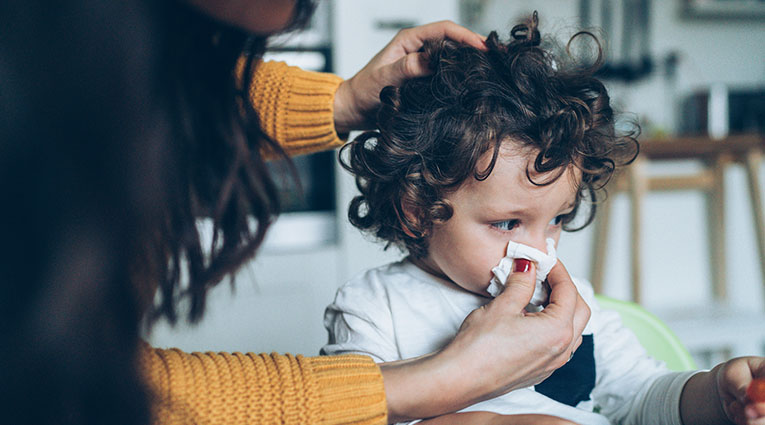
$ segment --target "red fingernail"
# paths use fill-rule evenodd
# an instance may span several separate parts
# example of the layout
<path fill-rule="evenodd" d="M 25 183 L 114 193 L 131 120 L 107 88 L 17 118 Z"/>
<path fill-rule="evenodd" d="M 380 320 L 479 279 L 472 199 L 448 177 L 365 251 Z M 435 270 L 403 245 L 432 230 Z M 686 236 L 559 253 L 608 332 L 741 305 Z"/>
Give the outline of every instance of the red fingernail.
<path fill-rule="evenodd" d="M 515 259 L 514 262 L 514 272 L 518 273 L 518 272 L 522 273 L 527 272 L 530 268 L 531 263 L 530 260 L 526 259 Z"/>

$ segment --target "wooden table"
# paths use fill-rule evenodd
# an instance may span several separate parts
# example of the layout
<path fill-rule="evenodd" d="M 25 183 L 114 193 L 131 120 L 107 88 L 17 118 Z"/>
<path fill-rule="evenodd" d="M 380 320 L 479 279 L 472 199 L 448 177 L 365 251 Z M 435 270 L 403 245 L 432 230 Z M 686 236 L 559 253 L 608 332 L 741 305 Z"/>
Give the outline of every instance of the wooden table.
<path fill-rule="evenodd" d="M 631 204 L 630 234 L 632 243 L 631 264 L 631 296 L 633 301 L 641 303 L 641 229 L 644 219 L 642 210 L 645 194 L 650 191 L 701 190 L 707 194 L 707 207 L 713 275 L 714 294 L 717 299 L 723 301 L 727 298 L 726 289 L 725 232 L 724 171 L 726 166 L 732 163 L 742 163 L 747 171 L 749 195 L 753 216 L 763 284 L 765 286 L 765 226 L 762 193 L 758 177 L 760 166 L 765 148 L 765 136 L 752 134 L 730 136 L 722 140 L 713 140 L 706 137 L 685 137 L 662 140 L 641 140 L 639 157 L 624 172 L 614 178 L 608 189 L 610 194 L 627 190 Z M 596 219 L 593 253 L 591 268 L 591 279 L 596 292 L 602 292 L 610 211 L 610 202 L 604 202 Z M 646 165 L 650 162 L 685 159 L 700 160 L 704 167 L 698 174 L 678 176 L 655 176 L 646 174 Z"/>

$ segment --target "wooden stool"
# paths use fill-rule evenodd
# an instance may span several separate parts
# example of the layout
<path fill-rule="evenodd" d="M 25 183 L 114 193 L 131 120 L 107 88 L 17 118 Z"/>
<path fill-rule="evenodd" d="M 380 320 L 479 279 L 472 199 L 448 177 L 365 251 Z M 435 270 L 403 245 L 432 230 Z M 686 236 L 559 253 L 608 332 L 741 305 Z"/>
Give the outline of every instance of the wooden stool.
<path fill-rule="evenodd" d="M 633 164 L 627 167 L 626 172 L 616 176 L 609 186 L 610 196 L 619 191 L 628 191 L 631 204 L 630 234 L 632 243 L 631 262 L 631 291 L 632 301 L 641 303 L 641 282 L 640 233 L 642 222 L 642 205 L 645 194 L 649 191 L 690 190 L 703 190 L 708 194 L 707 203 L 713 273 L 714 296 L 723 302 L 727 297 L 726 290 L 724 207 L 724 167 L 731 162 L 743 163 L 748 174 L 749 193 L 753 216 L 763 284 L 765 286 L 765 225 L 761 190 L 758 178 L 759 169 L 765 147 L 765 137 L 756 134 L 731 136 L 723 140 L 714 140 L 704 137 L 688 137 L 665 140 L 649 140 L 640 142 L 640 155 Z M 610 202 L 603 203 L 595 221 L 594 245 L 591 267 L 591 279 L 596 293 L 602 293 L 607 237 L 609 224 Z M 678 176 L 648 176 L 645 171 L 648 161 L 676 160 L 695 159 L 704 163 L 704 169 L 699 174 Z"/>

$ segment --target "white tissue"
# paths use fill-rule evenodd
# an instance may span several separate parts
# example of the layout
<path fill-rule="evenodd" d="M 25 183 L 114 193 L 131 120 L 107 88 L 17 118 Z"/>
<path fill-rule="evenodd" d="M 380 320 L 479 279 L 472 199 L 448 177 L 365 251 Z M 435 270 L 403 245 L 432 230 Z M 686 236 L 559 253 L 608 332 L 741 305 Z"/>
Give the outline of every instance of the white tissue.
<path fill-rule="evenodd" d="M 547 254 L 532 247 L 509 241 L 506 252 L 506 256 L 502 258 L 498 265 L 492 269 L 494 275 L 491 280 L 489 285 L 486 291 L 494 298 L 504 290 L 506 280 L 511 272 L 514 260 L 517 259 L 527 259 L 536 263 L 536 275 L 535 290 L 529 305 L 536 307 L 541 306 L 547 302 L 549 296 L 549 292 L 547 286 L 544 282 L 548 274 L 557 261 L 555 246 L 555 241 L 551 238 L 546 238 Z"/>

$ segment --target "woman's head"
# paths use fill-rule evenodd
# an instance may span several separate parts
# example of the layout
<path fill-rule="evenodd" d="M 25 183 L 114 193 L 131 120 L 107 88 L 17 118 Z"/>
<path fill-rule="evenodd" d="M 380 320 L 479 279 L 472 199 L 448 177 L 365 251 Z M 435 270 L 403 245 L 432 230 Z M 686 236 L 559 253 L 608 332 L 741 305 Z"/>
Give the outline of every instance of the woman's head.
<path fill-rule="evenodd" d="M 23 2 L 0 2 L 0 79 L 3 85 L 0 101 L 0 190 L 6 197 L 0 216 L 8 228 L 0 275 L 5 291 L 0 298 L 0 405 L 8 423 L 149 423 L 150 414 L 136 362 L 141 312 L 135 298 L 136 286 L 160 282 L 164 296 L 161 312 L 174 318 L 176 297 L 181 291 L 180 276 L 188 272 L 197 316 L 206 290 L 255 251 L 275 210 L 260 149 L 267 141 L 243 99 L 233 72 L 236 60 L 246 52 L 249 65 L 260 57 L 266 38 L 264 34 L 253 36 L 193 10 L 185 0 L 149 0 L 106 2 L 94 0 L 58 2 L 31 0 Z M 199 216 L 213 217 L 221 235 L 212 253 L 204 256 L 195 225 Z M 260 220 L 255 230 L 244 218 L 251 214 Z"/>
<path fill-rule="evenodd" d="M 573 168 L 578 176 L 572 211 L 561 219 L 564 225 L 571 221 L 581 200 L 603 186 L 617 166 L 630 162 L 637 153 L 637 143 L 631 134 L 616 134 L 613 113 L 605 87 L 593 75 L 599 63 L 582 65 L 564 55 L 556 56 L 550 48 L 542 48 L 535 15 L 529 22 L 514 26 L 509 43 L 502 43 L 494 32 L 488 36 L 486 52 L 449 41 L 427 42 L 423 49 L 434 72 L 431 76 L 408 81 L 398 88 L 388 87 L 381 92 L 382 105 L 378 115 L 378 131 L 364 133 L 348 146 L 349 156 L 343 165 L 354 174 L 361 194 L 352 201 L 348 215 L 353 224 L 387 242 L 405 248 L 415 257 L 427 256 L 429 238 L 434 226 L 449 220 L 455 212 L 447 197 L 470 180 L 486 181 L 506 146 L 529 157 L 530 161 L 522 173 L 536 186 L 551 185 Z"/>
<path fill-rule="evenodd" d="M 255 34 L 267 35 L 279 31 L 302 26 L 310 16 L 313 9 L 312 0 L 186 0 L 191 4 L 215 18 L 221 21 L 238 27 Z"/>

